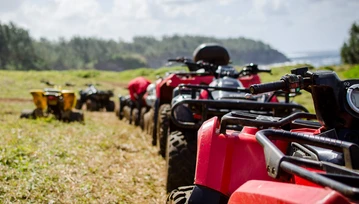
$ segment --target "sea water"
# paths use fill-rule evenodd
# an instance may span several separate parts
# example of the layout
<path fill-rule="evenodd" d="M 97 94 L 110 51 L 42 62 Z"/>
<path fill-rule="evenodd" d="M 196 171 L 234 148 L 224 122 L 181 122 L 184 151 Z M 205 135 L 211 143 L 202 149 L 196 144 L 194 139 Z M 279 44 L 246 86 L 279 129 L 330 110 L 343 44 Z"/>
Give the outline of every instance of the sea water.
<path fill-rule="evenodd" d="M 341 60 L 339 51 L 313 51 L 309 52 L 298 52 L 286 54 L 290 61 L 282 63 L 278 63 L 267 65 L 264 66 L 270 68 L 268 67 L 284 66 L 300 64 L 309 64 L 315 67 L 337 65 L 341 64 Z"/>

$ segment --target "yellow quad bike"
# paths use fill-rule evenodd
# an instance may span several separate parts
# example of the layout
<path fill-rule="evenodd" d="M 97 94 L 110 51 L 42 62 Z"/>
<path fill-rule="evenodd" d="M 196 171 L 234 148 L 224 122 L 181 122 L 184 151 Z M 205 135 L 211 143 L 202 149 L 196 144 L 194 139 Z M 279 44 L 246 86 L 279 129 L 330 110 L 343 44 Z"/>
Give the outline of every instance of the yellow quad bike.
<path fill-rule="evenodd" d="M 20 118 L 33 118 L 35 119 L 41 117 L 46 117 L 53 113 L 56 119 L 63 121 L 70 122 L 76 121 L 83 122 L 84 120 L 84 116 L 82 112 L 75 111 L 71 110 L 76 106 L 76 99 L 75 92 L 70 90 L 63 90 L 58 87 L 53 88 L 46 88 L 42 90 L 41 89 L 31 90 L 30 92 L 33 97 L 33 101 L 37 108 L 33 110 L 22 110 Z"/>

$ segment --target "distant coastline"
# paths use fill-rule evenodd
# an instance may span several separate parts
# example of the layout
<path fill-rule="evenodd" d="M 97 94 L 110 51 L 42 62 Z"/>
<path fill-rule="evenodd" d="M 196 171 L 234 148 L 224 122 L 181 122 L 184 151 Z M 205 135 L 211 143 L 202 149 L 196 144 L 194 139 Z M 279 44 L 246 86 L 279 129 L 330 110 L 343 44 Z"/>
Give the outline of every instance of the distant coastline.
<path fill-rule="evenodd" d="M 288 65 L 303 64 L 310 64 L 316 67 L 324 66 L 337 65 L 341 64 L 341 60 L 339 51 L 306 51 L 308 52 L 302 51 L 304 52 L 297 52 L 286 54 L 286 55 L 290 61 L 282 63 L 277 63 L 265 65 L 263 66 L 269 67 L 284 66 Z"/>

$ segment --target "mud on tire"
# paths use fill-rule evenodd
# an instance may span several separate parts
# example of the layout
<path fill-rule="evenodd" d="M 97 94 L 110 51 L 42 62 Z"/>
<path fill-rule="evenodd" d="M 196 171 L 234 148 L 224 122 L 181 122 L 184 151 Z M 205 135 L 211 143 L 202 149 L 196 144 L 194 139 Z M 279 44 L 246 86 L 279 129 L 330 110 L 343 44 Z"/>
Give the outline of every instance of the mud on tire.
<path fill-rule="evenodd" d="M 128 106 L 124 106 L 123 111 L 123 117 L 129 121 L 130 123 L 131 121 L 131 114 L 130 116 L 131 108 Z"/>
<path fill-rule="evenodd" d="M 151 108 L 147 113 L 144 114 L 144 118 L 143 122 L 144 124 L 143 123 L 144 127 L 144 130 L 146 134 L 150 134 L 150 130 L 151 114 L 151 110 L 152 112 Z"/>
<path fill-rule="evenodd" d="M 157 138 L 158 142 L 157 143 L 159 146 L 159 152 L 161 156 L 165 158 L 166 152 L 167 142 L 168 138 L 169 124 L 170 126 L 169 120 L 170 120 L 169 116 L 171 109 L 169 104 L 164 104 L 160 106 L 159 110 L 159 114 L 157 126 Z"/>
<path fill-rule="evenodd" d="M 166 203 L 167 204 L 187 204 L 191 195 L 192 192 L 194 188 L 194 185 L 190 185 L 192 186 L 185 186 L 179 187 L 171 192 L 167 198 Z"/>
<path fill-rule="evenodd" d="M 175 131 L 170 134 L 168 140 L 169 143 L 168 148 L 166 155 L 166 172 L 167 170 L 166 188 L 167 192 L 169 192 L 176 188 L 181 186 L 185 186 L 193 184 L 195 172 L 196 162 L 197 146 L 197 142 L 196 131 L 188 131 L 183 133 L 179 131 Z"/>
<path fill-rule="evenodd" d="M 157 142 L 155 137 L 153 137 L 154 135 L 153 136 L 154 126 L 154 120 L 153 122 L 154 116 L 154 111 L 155 110 L 151 109 L 146 113 L 144 115 L 144 129 L 146 133 L 152 137 L 152 145 L 155 146 L 156 146 Z"/>
<path fill-rule="evenodd" d="M 144 119 L 145 121 L 144 115 L 146 114 L 147 110 L 147 108 L 146 107 L 142 107 L 141 112 L 139 123 L 139 127 L 140 126 L 142 130 L 146 130 L 144 128 L 144 122 L 145 124 Z"/>
<path fill-rule="evenodd" d="M 140 125 L 139 124 L 138 111 L 138 109 L 136 108 L 134 108 L 131 116 L 132 120 L 132 124 L 136 126 Z"/>

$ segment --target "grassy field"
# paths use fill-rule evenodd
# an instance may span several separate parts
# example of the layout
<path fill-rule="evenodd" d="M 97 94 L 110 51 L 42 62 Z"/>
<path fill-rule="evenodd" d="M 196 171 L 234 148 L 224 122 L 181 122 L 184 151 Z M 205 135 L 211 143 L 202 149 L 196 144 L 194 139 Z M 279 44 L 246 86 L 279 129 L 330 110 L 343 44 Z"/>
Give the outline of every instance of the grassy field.
<path fill-rule="evenodd" d="M 86 203 L 90 202 L 103 203 L 160 203 L 165 199 L 164 182 L 164 161 L 157 153 L 156 148 L 152 147 L 150 137 L 143 134 L 140 130 L 118 120 L 114 113 L 98 112 L 85 112 L 85 125 L 78 123 L 63 123 L 52 119 L 34 120 L 19 119 L 19 111 L 25 106 L 32 106 L 31 102 L 2 102 L 1 103 L 0 122 L 0 178 L 1 182 L 0 189 L 0 200 L 6 203 L 10 202 L 61 203 Z"/>
<path fill-rule="evenodd" d="M 51 119 L 31 120 L 19 119 L 21 109 L 34 109 L 28 89 L 43 88 L 47 85 L 39 83 L 40 79 L 46 79 L 58 84 L 69 82 L 77 84 L 71 88 L 77 91 L 85 87 L 84 83 L 98 83 L 100 89 L 113 89 L 116 95 L 126 93 L 125 87 L 127 82 L 135 76 L 142 75 L 154 80 L 157 75 L 163 75 L 169 68 L 158 69 L 160 70 L 142 69 L 118 73 L 114 72 L 84 71 L 66 71 L 60 72 L 54 71 L 38 72 L 0 71 L 0 137 L 0 199 L 2 203 L 16 202 L 25 203 L 31 202 L 39 203 L 162 203 L 165 199 L 164 172 L 165 162 L 157 153 L 157 149 L 151 146 L 151 138 L 143 133 L 139 128 L 135 128 L 117 119 L 114 113 L 98 112 L 85 112 L 85 124 L 75 123 L 64 123 Z M 353 67 L 342 66 L 329 68 L 337 70 L 341 78 L 359 78 L 359 66 Z M 272 81 L 277 80 L 285 73 L 289 73 L 290 67 L 275 68 L 272 75 L 261 74 L 263 81 Z M 310 95 L 304 94 L 295 100 L 312 110 Z M 182 68 L 173 68 L 177 70 Z"/>

